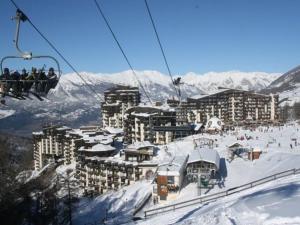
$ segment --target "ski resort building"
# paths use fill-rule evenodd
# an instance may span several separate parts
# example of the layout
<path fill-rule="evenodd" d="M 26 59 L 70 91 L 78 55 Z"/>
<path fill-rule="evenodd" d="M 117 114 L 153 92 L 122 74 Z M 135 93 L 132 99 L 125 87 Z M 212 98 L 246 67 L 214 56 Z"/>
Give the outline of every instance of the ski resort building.
<path fill-rule="evenodd" d="M 144 179 L 153 179 L 157 167 L 157 163 L 151 160 L 155 152 L 155 147 L 149 142 L 142 142 L 129 145 L 124 151 L 124 158 L 120 157 L 115 157 L 117 150 L 115 146 L 115 140 L 116 134 L 111 134 L 97 126 L 82 127 L 78 129 L 73 129 L 63 126 L 45 126 L 42 131 L 33 133 L 34 147 L 34 164 L 35 170 L 40 170 L 45 166 L 51 162 L 68 165 L 72 163 L 76 164 L 76 172 L 75 177 L 87 193 L 94 193 L 99 194 L 104 193 L 109 190 L 117 190 L 122 186 L 131 184 L 137 180 Z"/>
<path fill-rule="evenodd" d="M 136 142 L 132 144 L 128 145 L 126 149 L 124 149 L 125 159 L 125 161 L 137 162 L 148 161 L 152 160 L 154 153 L 155 146 L 148 141 L 143 141 L 145 142 Z"/>
<path fill-rule="evenodd" d="M 45 126 L 41 132 L 33 132 L 33 142 L 34 162 L 34 166 L 35 170 L 39 170 L 52 161 L 56 160 L 64 155 L 64 148 L 65 144 L 64 140 L 66 133 L 72 129 L 64 126 Z"/>
<path fill-rule="evenodd" d="M 76 177 L 80 182 L 81 186 L 87 193 L 100 194 L 107 192 L 109 190 L 117 190 L 122 187 L 131 184 L 140 179 L 152 179 L 157 167 L 157 163 L 151 161 L 154 150 L 154 146 L 148 142 L 143 143 L 135 143 L 134 145 L 130 145 L 125 151 L 125 159 L 121 157 L 114 157 L 115 150 L 116 149 L 109 145 L 98 144 L 91 147 L 88 145 L 83 146 L 78 150 L 76 166 Z"/>
<path fill-rule="evenodd" d="M 110 89 L 104 92 L 104 102 L 101 103 L 102 123 L 103 127 L 123 128 L 124 127 L 123 118 L 126 110 L 131 107 L 136 106 L 140 103 L 140 94 L 138 88 L 135 87 L 123 86 L 118 85 L 118 86 Z"/>
<path fill-rule="evenodd" d="M 188 156 L 176 156 L 172 161 L 165 163 L 159 165 L 157 171 L 156 184 L 158 185 L 155 185 L 153 191 L 153 195 L 154 199 L 157 199 L 155 201 L 159 202 L 161 200 L 165 200 L 175 198 L 179 192 L 182 186 L 185 173 L 185 170 Z"/>
<path fill-rule="evenodd" d="M 181 137 L 189 136 L 192 132 L 192 127 L 188 124 L 177 124 L 176 111 L 172 109 L 160 107 L 151 107 L 137 106 L 139 107 L 134 107 L 127 110 L 124 121 L 124 143 L 130 143 L 148 141 L 155 144 L 165 144 L 169 143 L 175 139 Z"/>
<path fill-rule="evenodd" d="M 68 127 L 62 126 L 45 126 L 41 132 L 33 132 L 33 139 L 34 161 L 34 166 L 35 170 L 39 170 L 51 161 L 55 161 L 59 160 L 66 165 L 76 162 L 76 154 L 79 149 L 83 146 L 88 146 L 90 147 L 101 143 L 104 144 L 112 144 L 113 142 L 114 135 L 110 135 L 104 132 L 98 126 L 92 126 L 82 127 L 78 129 L 72 129 Z"/>
<path fill-rule="evenodd" d="M 137 167 L 137 163 L 127 162 L 120 160 L 115 159 L 112 157 L 90 156 L 86 156 L 85 154 L 80 154 L 78 157 L 78 162 L 76 166 L 76 178 L 79 179 L 81 187 L 88 193 L 95 194 L 101 194 L 106 192 L 110 190 L 117 190 L 122 187 L 131 184 L 137 180 L 139 180 L 141 174 L 139 168 Z"/>
<path fill-rule="evenodd" d="M 206 177 L 209 181 L 209 179 L 214 179 L 217 171 L 219 170 L 220 166 L 220 157 L 217 151 L 213 149 L 197 147 L 193 150 L 189 156 L 187 164 L 187 170 L 186 168 L 188 180 L 191 182 L 197 182 L 202 175 L 202 177 Z"/>
<path fill-rule="evenodd" d="M 194 116 L 197 122 L 206 122 L 212 117 L 216 117 L 220 119 L 226 123 L 233 123 L 233 124 L 241 122 L 249 121 L 265 123 L 277 121 L 279 117 L 278 95 L 265 95 L 256 93 L 249 91 L 240 90 L 234 89 L 227 89 L 223 88 L 213 94 L 197 96 L 192 98 L 187 98 L 187 103 L 192 105 L 196 104 L 195 109 L 197 110 L 193 110 Z"/>

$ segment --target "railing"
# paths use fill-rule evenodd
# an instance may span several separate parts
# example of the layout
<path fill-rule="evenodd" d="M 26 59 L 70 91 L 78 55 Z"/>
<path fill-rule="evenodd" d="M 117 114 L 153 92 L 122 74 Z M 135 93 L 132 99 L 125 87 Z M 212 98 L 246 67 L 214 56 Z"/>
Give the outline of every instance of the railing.
<path fill-rule="evenodd" d="M 147 210 L 144 211 L 144 214 L 145 218 L 156 215 L 171 211 L 174 211 L 178 209 L 198 204 L 200 204 L 214 201 L 221 198 L 237 193 L 242 191 L 247 190 L 259 185 L 281 178 L 297 174 L 300 174 L 300 168 L 296 169 L 293 169 L 274 174 L 245 184 L 240 186 L 235 187 L 228 189 L 225 191 L 208 195 L 198 197 L 188 200 L 156 208 Z"/>

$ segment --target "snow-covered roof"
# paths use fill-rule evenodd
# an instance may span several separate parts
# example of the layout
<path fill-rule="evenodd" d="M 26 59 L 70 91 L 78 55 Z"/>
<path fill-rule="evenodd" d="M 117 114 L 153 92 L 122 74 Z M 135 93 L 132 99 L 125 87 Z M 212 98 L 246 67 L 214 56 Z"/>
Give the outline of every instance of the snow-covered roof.
<path fill-rule="evenodd" d="M 261 148 L 258 147 L 254 147 L 252 151 L 255 152 L 262 152 Z"/>
<path fill-rule="evenodd" d="M 109 127 L 105 127 L 105 130 L 111 134 L 119 134 L 123 133 L 123 129 L 119 128 Z"/>
<path fill-rule="evenodd" d="M 154 147 L 154 145 L 148 141 L 144 141 L 140 142 L 134 142 L 134 143 L 127 146 L 128 149 L 137 149 L 137 150 L 141 148 L 152 147 Z"/>
<path fill-rule="evenodd" d="M 224 92 L 230 89 L 220 89 L 218 90 L 217 90 L 209 94 L 199 94 L 201 95 L 197 94 L 199 95 L 195 95 L 191 97 L 189 97 L 189 98 L 197 100 L 198 99 L 200 99 L 213 95 Z"/>
<path fill-rule="evenodd" d="M 62 127 L 58 127 L 57 130 L 69 130 L 72 129 L 66 126 L 60 126 Z"/>
<path fill-rule="evenodd" d="M 178 176 L 180 175 L 180 171 L 184 168 L 186 164 L 187 156 L 183 156 L 181 155 L 175 157 L 169 162 L 161 164 L 158 167 L 157 173 L 158 175 L 167 176 L 169 175 Z"/>
<path fill-rule="evenodd" d="M 147 117 L 158 114 L 156 113 L 133 113 L 131 114 L 136 116 L 143 117 Z"/>
<path fill-rule="evenodd" d="M 214 149 L 202 148 L 197 147 L 197 148 L 190 153 L 189 158 L 187 164 L 193 163 L 195 162 L 202 161 L 209 162 L 215 164 L 218 169 L 219 169 L 220 159 L 219 153 L 215 150 Z"/>
<path fill-rule="evenodd" d="M 194 131 L 199 131 L 199 130 L 202 126 L 204 124 L 200 123 L 196 123 L 198 124 L 194 124 L 196 125 L 194 129 Z"/>
<path fill-rule="evenodd" d="M 115 149 L 115 148 L 109 145 L 101 144 L 97 144 L 93 146 L 91 147 L 93 148 L 86 148 L 83 146 L 79 148 L 79 151 L 86 151 L 95 152 L 99 152 L 114 151 Z"/>

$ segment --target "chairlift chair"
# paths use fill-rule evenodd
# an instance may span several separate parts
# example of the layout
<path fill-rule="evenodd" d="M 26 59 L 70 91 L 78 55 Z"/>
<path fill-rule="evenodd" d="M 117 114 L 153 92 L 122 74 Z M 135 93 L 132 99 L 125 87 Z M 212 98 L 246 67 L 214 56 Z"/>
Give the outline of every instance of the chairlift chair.
<path fill-rule="evenodd" d="M 26 84 L 30 83 L 41 84 L 49 84 L 48 89 L 43 92 L 38 92 L 35 90 L 29 89 L 27 94 L 30 93 L 37 97 L 40 100 L 44 100 L 40 97 L 46 97 L 49 90 L 55 88 L 61 76 L 61 72 L 59 63 L 57 59 L 52 56 L 46 55 L 34 55 L 30 52 L 25 52 L 20 50 L 18 43 L 19 43 L 19 39 L 20 25 L 21 21 L 23 22 L 27 21 L 27 17 L 21 10 L 17 9 L 16 16 L 12 19 L 16 20 L 16 31 L 15 38 L 14 43 L 15 41 L 15 46 L 20 56 L 6 56 L 2 58 L 0 62 L 0 67 L 1 73 L 3 76 L 4 66 L 4 62 L 10 59 L 14 59 L 18 60 L 21 59 L 25 60 L 42 59 L 49 59 L 54 62 L 57 68 L 53 71 L 57 71 L 56 76 L 52 82 L 50 79 L 38 80 L 40 79 L 28 80 L 18 80 L 6 79 L 2 76 L 0 82 L 0 93 L 4 99 L 5 96 L 12 97 L 18 99 L 25 99 L 25 94 L 21 89 L 21 93 L 18 95 L 11 90 L 10 85 L 17 83 L 18 84 Z M 0 103 L 3 103 L 3 98 Z M 9 90 L 7 90 L 7 86 L 8 88 Z"/>

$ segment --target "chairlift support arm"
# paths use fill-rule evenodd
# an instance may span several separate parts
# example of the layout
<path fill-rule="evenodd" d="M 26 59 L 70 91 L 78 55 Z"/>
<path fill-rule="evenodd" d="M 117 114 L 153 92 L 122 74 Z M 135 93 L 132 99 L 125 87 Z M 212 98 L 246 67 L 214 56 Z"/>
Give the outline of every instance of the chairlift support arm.
<path fill-rule="evenodd" d="M 17 20 L 16 21 L 16 29 L 15 38 L 14 40 L 15 46 L 17 50 L 23 59 L 28 60 L 32 59 L 32 53 L 30 52 L 26 52 L 22 51 L 19 47 L 19 41 L 20 27 L 21 21 L 23 22 L 27 21 L 27 17 L 21 10 L 17 9 L 16 14 L 16 16 L 11 19 Z"/>

